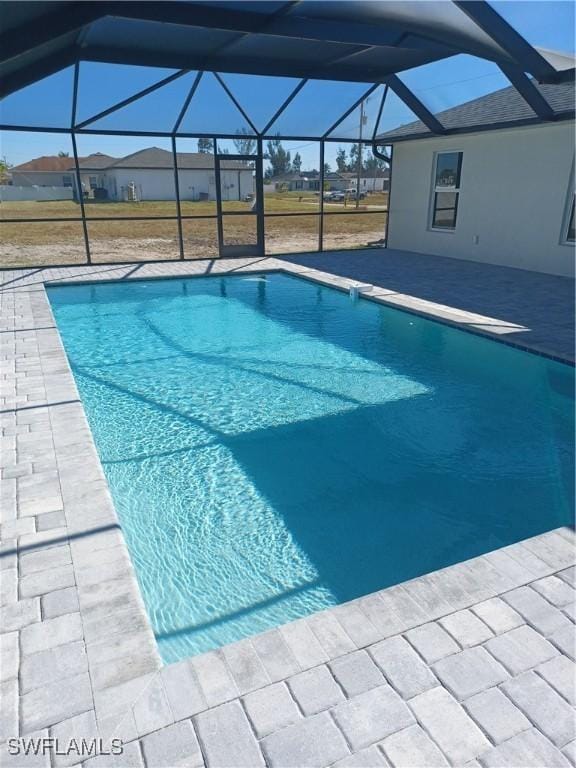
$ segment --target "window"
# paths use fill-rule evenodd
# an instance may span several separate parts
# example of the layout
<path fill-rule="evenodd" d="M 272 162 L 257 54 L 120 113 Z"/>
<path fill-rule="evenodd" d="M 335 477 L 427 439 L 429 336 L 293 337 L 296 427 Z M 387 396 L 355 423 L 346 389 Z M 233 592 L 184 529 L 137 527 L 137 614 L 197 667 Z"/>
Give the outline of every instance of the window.
<path fill-rule="evenodd" d="M 566 241 L 573 243 L 576 241 L 575 218 L 576 196 L 573 196 L 569 214 L 568 221 L 566 236 Z"/>
<path fill-rule="evenodd" d="M 443 152 L 436 155 L 434 179 L 434 191 L 432 217 L 432 228 L 445 229 L 455 229 L 457 215 L 462 159 L 462 152 Z"/>
<path fill-rule="evenodd" d="M 63 178 L 63 186 L 66 187 L 72 187 L 73 185 L 72 176 L 70 175 L 64 175 Z"/>
<path fill-rule="evenodd" d="M 90 175 L 89 180 L 90 190 L 94 190 L 98 188 L 98 178 L 95 176 L 91 176 Z"/>

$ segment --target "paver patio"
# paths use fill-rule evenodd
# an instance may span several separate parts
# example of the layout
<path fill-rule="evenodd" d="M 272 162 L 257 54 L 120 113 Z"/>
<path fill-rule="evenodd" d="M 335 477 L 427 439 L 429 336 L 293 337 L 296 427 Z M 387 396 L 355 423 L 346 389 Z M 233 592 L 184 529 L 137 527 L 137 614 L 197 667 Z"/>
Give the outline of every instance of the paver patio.
<path fill-rule="evenodd" d="M 104 476 L 44 290 L 44 282 L 57 280 L 126 279 L 284 269 L 346 290 L 355 280 L 278 259 L 245 260 L 12 270 L 0 273 L 2 388 L 1 630 L 2 709 L 0 729 L 1 765 L 51 765 L 49 755 L 10 756 L 7 739 L 49 735 L 65 746 L 69 739 L 122 738 L 125 752 L 115 756 L 52 755 L 52 765 L 119 766 L 367 766 L 575 766 L 576 734 L 574 711 L 574 531 L 558 529 L 171 666 L 162 666 Z M 528 333 L 514 332 L 527 318 L 486 312 L 444 295 L 441 307 L 428 296 L 391 286 L 381 276 L 369 296 L 478 331 L 523 340 Z M 550 316 L 540 327 L 535 313 L 532 331 L 541 349 L 554 334 Z M 366 263 L 375 254 L 359 254 Z"/>

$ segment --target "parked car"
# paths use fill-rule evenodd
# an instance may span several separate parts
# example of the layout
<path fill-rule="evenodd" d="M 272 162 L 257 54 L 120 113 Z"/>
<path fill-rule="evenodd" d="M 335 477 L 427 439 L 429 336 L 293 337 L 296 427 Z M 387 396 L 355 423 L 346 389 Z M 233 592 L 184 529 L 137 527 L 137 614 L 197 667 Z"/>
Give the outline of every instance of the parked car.
<path fill-rule="evenodd" d="M 324 200 L 330 202 L 343 202 L 347 200 L 356 200 L 357 194 L 355 189 L 349 189 L 345 191 L 332 191 L 324 193 Z M 363 199 L 367 196 L 365 192 L 361 191 L 358 196 L 358 199 Z"/>
<path fill-rule="evenodd" d="M 342 202 L 345 200 L 346 196 L 345 192 L 341 191 L 330 191 L 325 193 L 324 194 L 324 200 L 330 202 Z"/>

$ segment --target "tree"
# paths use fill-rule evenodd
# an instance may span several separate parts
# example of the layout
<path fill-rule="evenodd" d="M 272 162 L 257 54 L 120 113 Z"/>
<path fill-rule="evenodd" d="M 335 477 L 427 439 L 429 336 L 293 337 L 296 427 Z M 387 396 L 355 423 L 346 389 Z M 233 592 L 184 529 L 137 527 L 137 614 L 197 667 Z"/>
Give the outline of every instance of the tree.
<path fill-rule="evenodd" d="M 3 180 L 7 178 L 8 173 L 12 165 L 5 157 L 0 157 L 0 183 L 3 183 Z"/>
<path fill-rule="evenodd" d="M 387 163 L 383 159 L 379 158 L 372 154 L 368 153 L 363 165 L 365 171 L 370 172 L 379 171 L 383 171 L 387 167 Z"/>
<path fill-rule="evenodd" d="M 331 173 L 331 167 L 329 163 L 325 162 L 324 165 L 324 175 L 327 175 Z"/>
<path fill-rule="evenodd" d="M 302 159 L 299 153 L 297 151 L 292 161 L 292 170 L 295 172 L 300 173 L 301 171 L 302 163 Z"/>
<path fill-rule="evenodd" d="M 235 146 L 238 154 L 249 155 L 253 154 L 256 148 L 256 138 L 250 134 L 244 127 L 243 129 L 236 131 L 237 136 L 232 140 Z"/>
<path fill-rule="evenodd" d="M 198 145 L 197 149 L 199 153 L 206 153 L 208 154 L 213 153 L 213 140 L 206 138 L 198 138 Z"/>
<path fill-rule="evenodd" d="M 271 167 L 271 172 L 266 176 L 274 177 L 288 173 L 291 167 L 291 156 L 289 151 L 287 152 L 282 145 L 280 139 L 276 138 L 267 142 L 267 159 L 269 160 Z"/>
<path fill-rule="evenodd" d="M 343 147 L 339 147 L 336 156 L 336 163 L 338 172 L 344 172 L 348 170 L 348 167 L 346 151 Z"/>
<path fill-rule="evenodd" d="M 359 156 L 359 144 L 353 144 L 350 149 L 349 162 L 347 170 L 351 172 L 357 172 L 358 168 Z"/>
<path fill-rule="evenodd" d="M 66 157 L 70 157 L 69 152 L 61 151 L 58 152 L 58 157 L 62 158 Z"/>

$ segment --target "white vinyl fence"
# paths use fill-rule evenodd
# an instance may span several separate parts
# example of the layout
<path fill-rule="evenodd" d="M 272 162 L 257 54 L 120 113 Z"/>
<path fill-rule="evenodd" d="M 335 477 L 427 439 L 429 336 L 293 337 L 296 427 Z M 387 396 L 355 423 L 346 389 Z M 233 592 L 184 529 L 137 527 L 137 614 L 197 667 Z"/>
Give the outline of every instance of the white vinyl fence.
<path fill-rule="evenodd" d="M 0 185 L 0 202 L 23 201 L 46 201 L 69 200 L 73 200 L 73 191 L 72 187 L 55 186 L 48 187 L 40 186 L 22 186 Z"/>

